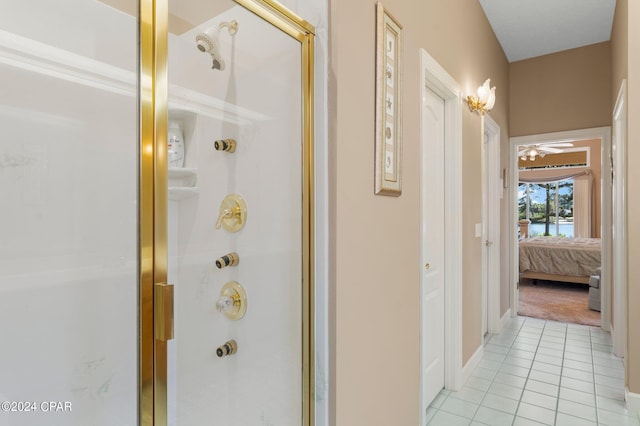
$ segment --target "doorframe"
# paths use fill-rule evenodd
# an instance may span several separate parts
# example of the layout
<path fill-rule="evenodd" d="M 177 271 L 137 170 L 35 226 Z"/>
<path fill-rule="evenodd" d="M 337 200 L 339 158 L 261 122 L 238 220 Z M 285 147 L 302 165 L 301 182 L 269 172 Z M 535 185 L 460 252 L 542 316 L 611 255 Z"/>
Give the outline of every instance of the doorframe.
<path fill-rule="evenodd" d="M 613 313 L 614 322 L 611 328 L 614 351 L 615 355 L 626 359 L 627 339 L 627 263 L 628 259 L 626 242 L 627 222 L 626 199 L 626 184 L 627 166 L 626 155 L 627 136 L 626 132 L 627 126 L 627 82 L 625 78 L 621 83 L 613 113 L 612 139 L 615 140 L 616 152 L 608 151 L 611 159 L 612 168 L 616 175 L 616 193 L 621 194 L 621 198 L 616 200 L 615 205 L 612 198 L 611 206 L 620 213 L 612 214 L 613 229 L 618 238 L 612 239 L 612 279 L 612 295 L 615 309 Z M 616 254 L 615 259 L 613 255 L 614 249 Z M 616 130 L 619 126 L 621 130 Z"/>
<path fill-rule="evenodd" d="M 444 269 L 445 289 L 444 294 L 445 340 L 444 344 L 445 368 L 445 389 L 456 390 L 462 386 L 462 279 L 462 218 L 462 178 L 461 174 L 462 166 L 462 93 L 457 83 L 434 58 L 421 48 L 420 53 L 421 72 L 420 95 L 421 109 L 426 87 L 444 99 L 445 107 L 444 179 L 445 193 L 445 262 Z M 425 411 L 421 406 L 421 417 L 424 421 Z M 423 124 L 421 123 L 421 141 L 423 136 Z M 422 376 L 420 380 L 422 390 Z"/>
<path fill-rule="evenodd" d="M 611 204 L 611 168 L 608 155 L 611 145 L 611 126 L 600 127 L 549 133 L 514 137 L 510 137 L 509 178 L 509 233 L 510 248 L 509 253 L 510 271 L 509 275 L 510 291 L 510 308 L 513 316 L 517 316 L 518 298 L 518 251 L 517 228 L 518 215 L 517 202 L 518 176 L 517 155 L 519 145 L 534 144 L 563 141 L 567 142 L 590 139 L 601 139 L 601 173 L 602 179 L 600 203 L 604 206 Z M 601 242 L 602 252 L 608 254 L 602 257 L 602 267 L 600 287 L 601 303 L 601 328 L 606 331 L 610 331 L 610 305 L 611 237 L 610 232 L 603 232 L 611 229 L 612 221 L 610 209 L 601 209 Z"/>
<path fill-rule="evenodd" d="M 488 157 L 484 158 L 482 163 L 483 171 L 483 201 L 489 204 L 483 207 L 483 280 L 487 280 L 486 311 L 482 315 L 487 318 L 487 333 L 496 334 L 500 332 L 500 285 L 501 281 L 500 270 L 500 197 L 502 190 L 500 179 L 500 126 L 488 115 L 484 115 L 483 144 L 484 142 L 484 134 L 489 134 L 486 149 L 482 153 Z M 486 241 L 492 242 L 491 249 L 492 256 L 488 256 Z M 484 185 L 485 181 L 488 185 L 485 189 Z M 484 217 L 485 211 L 488 217 Z M 488 169 L 485 170 L 485 163 Z"/>

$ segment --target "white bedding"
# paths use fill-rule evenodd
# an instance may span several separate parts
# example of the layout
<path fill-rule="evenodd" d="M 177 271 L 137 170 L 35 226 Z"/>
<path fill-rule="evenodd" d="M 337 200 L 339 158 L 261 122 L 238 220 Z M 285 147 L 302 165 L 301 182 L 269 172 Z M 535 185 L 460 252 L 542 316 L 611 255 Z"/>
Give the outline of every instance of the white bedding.
<path fill-rule="evenodd" d="M 575 238 L 553 237 L 534 237 L 519 241 L 519 259 L 520 273 L 535 272 L 558 275 L 579 276 L 588 276 L 594 274 L 601 263 L 601 242 L 599 238 Z"/>

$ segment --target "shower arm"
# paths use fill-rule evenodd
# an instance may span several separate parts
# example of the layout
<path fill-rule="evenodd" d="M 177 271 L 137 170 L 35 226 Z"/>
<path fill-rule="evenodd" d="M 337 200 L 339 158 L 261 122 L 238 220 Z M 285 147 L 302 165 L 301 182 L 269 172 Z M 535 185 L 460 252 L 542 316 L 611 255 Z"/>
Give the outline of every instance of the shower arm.
<path fill-rule="evenodd" d="M 218 28 L 219 32 L 222 28 L 227 28 L 230 35 L 232 36 L 236 34 L 238 30 L 238 22 L 235 20 L 233 20 L 229 22 L 224 22 L 220 23 Z"/>

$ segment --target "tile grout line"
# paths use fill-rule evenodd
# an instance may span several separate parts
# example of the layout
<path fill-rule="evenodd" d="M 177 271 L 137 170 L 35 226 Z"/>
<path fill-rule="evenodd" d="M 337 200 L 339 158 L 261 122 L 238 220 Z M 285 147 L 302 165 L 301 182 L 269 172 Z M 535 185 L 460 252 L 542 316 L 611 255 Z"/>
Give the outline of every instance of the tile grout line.
<path fill-rule="evenodd" d="M 542 334 L 543 334 L 546 327 L 547 322 L 545 319 L 544 325 L 536 346 L 536 350 L 534 353 L 534 357 L 531 361 L 531 365 L 527 374 L 520 398 L 518 399 L 518 403 L 516 407 L 516 412 L 514 418 L 512 422 L 512 426 L 514 426 L 517 418 L 522 398 L 532 370 L 533 370 L 533 364 L 535 360 L 538 350 L 540 346 L 540 342 L 542 338 Z M 521 329 L 520 328 L 518 335 L 519 337 Z M 524 322 L 523 325 L 524 327 Z"/>
<path fill-rule="evenodd" d="M 486 397 L 489 392 L 489 388 L 494 384 L 496 376 L 499 374 L 500 368 L 498 369 L 490 381 L 490 384 L 486 391 L 484 391 L 484 395 L 480 401 L 477 409 L 472 420 L 473 422 L 475 417 Z M 524 325 L 526 321 L 523 321 L 518 330 L 516 336 L 508 348 L 508 350 L 505 355 L 505 358 L 512 348 L 515 341 L 519 335 L 521 330 Z M 504 364 L 504 358 L 501 362 L 501 368 Z M 514 420 L 516 415 L 514 412 Z M 491 339 L 490 340 L 486 343 L 490 343 Z M 500 411 L 499 409 L 495 411 Z M 516 411 L 517 414 L 517 408 Z M 513 426 L 513 420 L 512 423 Z"/>
<path fill-rule="evenodd" d="M 471 421 L 476 421 L 475 417 L 480 408 L 486 397 L 489 392 L 489 388 L 494 384 L 497 374 L 499 374 L 500 368 L 498 368 L 490 381 L 489 386 L 486 391 L 483 391 L 484 394 L 478 405 L 478 407 L 474 413 L 474 415 Z M 518 327 L 517 332 L 513 341 L 508 347 L 508 351 L 506 352 L 505 357 L 506 359 L 507 354 L 512 350 L 513 344 L 519 335 L 521 330 L 524 325 L 526 321 L 523 321 L 521 325 Z M 501 368 L 504 363 L 504 358 L 501 362 Z M 498 411 L 503 412 L 507 414 L 511 414 L 500 410 L 495 410 Z M 488 343 L 487 341 L 485 344 L 492 342 L 490 338 Z M 515 412 L 514 417 L 515 419 Z M 477 421 L 480 423 L 482 422 Z"/>
<path fill-rule="evenodd" d="M 595 366 L 593 354 L 593 344 L 591 332 L 591 328 L 589 328 L 589 354 L 591 358 L 592 373 L 593 381 L 593 387 L 594 401 L 595 413 L 596 425 L 600 424 L 599 420 L 598 399 L 597 394 L 596 379 Z"/>
<path fill-rule="evenodd" d="M 557 422 L 558 412 L 559 412 L 560 394 L 562 384 L 562 380 L 564 368 L 565 357 L 567 342 L 569 326 L 568 327 L 568 323 L 565 328 L 564 345 L 563 343 L 562 359 L 559 377 L 558 386 L 556 405 L 555 413 L 554 418 L 554 426 Z"/>

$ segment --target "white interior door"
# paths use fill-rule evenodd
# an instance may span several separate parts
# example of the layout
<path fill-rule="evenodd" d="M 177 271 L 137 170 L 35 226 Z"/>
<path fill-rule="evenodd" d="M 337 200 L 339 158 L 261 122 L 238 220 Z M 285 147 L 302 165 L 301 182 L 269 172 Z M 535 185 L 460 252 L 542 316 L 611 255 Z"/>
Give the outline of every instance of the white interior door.
<path fill-rule="evenodd" d="M 489 239 L 489 226 L 490 228 L 488 209 L 490 201 L 488 195 L 489 180 L 488 179 L 488 144 L 489 142 L 488 135 L 485 131 L 483 135 L 482 155 L 483 167 L 482 172 L 483 186 L 483 200 L 482 223 L 483 221 L 482 239 L 483 243 L 482 248 L 482 264 L 483 266 L 482 281 L 482 336 L 486 335 L 488 331 L 488 291 L 489 273 L 490 269 L 489 264 L 489 250 L 491 242 Z"/>
<path fill-rule="evenodd" d="M 444 250 L 445 209 L 444 190 L 444 149 L 445 101 L 431 90 L 426 89 L 422 107 L 423 123 L 421 148 L 422 156 L 421 194 L 421 216 L 422 220 L 421 235 L 422 272 L 421 277 L 421 333 L 422 409 L 426 408 L 444 386 L 445 365 L 444 352 Z"/>
<path fill-rule="evenodd" d="M 482 153 L 483 161 L 483 271 L 483 289 L 482 299 L 483 307 L 482 334 L 499 333 L 500 307 L 500 284 L 501 280 L 500 269 L 500 203 L 502 188 L 500 177 L 500 128 L 490 116 L 486 115 L 483 119 L 484 131 L 484 140 Z"/>

